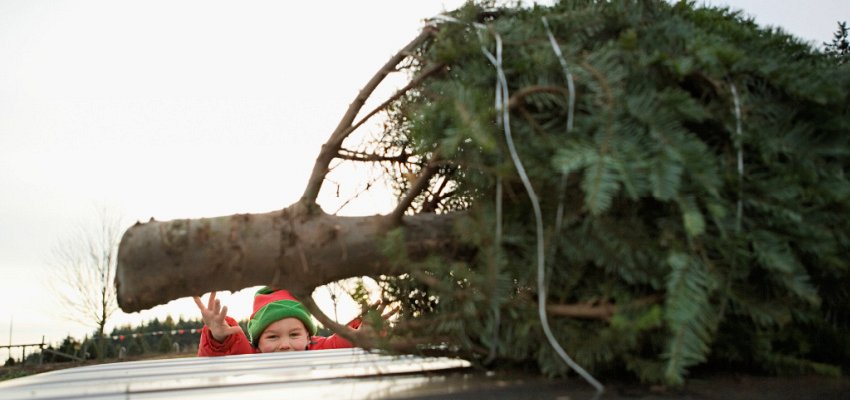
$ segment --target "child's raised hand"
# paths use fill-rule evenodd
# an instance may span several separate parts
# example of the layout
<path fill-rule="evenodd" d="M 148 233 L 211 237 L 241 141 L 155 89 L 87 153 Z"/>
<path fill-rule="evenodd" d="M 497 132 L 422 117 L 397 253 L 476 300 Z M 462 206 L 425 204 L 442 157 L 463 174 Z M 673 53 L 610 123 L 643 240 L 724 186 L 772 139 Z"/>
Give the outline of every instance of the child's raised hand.
<path fill-rule="evenodd" d="M 209 329 L 214 339 L 219 342 L 223 342 L 230 334 L 238 333 L 242 331 L 239 326 L 230 326 L 225 320 L 227 313 L 227 306 L 222 307 L 220 302 L 216 297 L 216 292 L 212 292 L 209 297 L 208 303 L 205 307 L 199 296 L 193 296 L 193 299 L 201 312 L 202 318 L 205 324 Z"/>

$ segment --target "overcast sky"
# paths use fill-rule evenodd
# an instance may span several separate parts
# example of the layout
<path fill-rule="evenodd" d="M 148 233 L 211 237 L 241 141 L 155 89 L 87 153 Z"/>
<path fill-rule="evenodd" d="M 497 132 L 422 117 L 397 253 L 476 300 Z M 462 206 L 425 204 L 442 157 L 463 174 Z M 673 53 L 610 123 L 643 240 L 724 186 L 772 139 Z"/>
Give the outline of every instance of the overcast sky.
<path fill-rule="evenodd" d="M 318 150 L 364 82 L 396 51 L 419 32 L 424 19 L 460 5 L 463 1 L 248 1 L 70 1 L 0 0 L 0 343 L 7 344 L 13 320 L 13 343 L 58 342 L 68 333 L 80 338 L 93 329 L 61 319 L 46 282 L 50 249 L 77 224 L 91 222 L 99 205 L 121 213 L 128 224 L 136 220 L 208 217 L 279 209 L 299 199 Z M 743 10 L 761 24 L 779 26 L 815 44 L 830 40 L 838 20 L 850 20 L 850 1 L 728 1 L 710 1 Z M 116 323 L 173 315 L 197 316 L 191 300 L 182 299 L 140 314 L 118 316 Z M 342 210 L 343 215 L 380 213 L 392 208 L 392 198 L 366 197 Z M 250 312 L 250 290 L 226 300 L 235 318 L 245 318 Z M 325 191 L 320 202 L 327 211 L 334 211 L 342 200 Z"/>

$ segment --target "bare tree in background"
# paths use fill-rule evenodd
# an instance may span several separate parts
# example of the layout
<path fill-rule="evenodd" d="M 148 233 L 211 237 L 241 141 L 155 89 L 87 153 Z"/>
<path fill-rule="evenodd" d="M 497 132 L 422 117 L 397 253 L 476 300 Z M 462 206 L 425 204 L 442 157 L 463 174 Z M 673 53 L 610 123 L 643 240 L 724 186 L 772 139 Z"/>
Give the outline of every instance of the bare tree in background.
<path fill-rule="evenodd" d="M 102 207 L 97 214 L 96 220 L 80 225 L 68 236 L 53 248 L 52 260 L 54 276 L 50 283 L 59 299 L 63 315 L 70 320 L 89 326 L 96 325 L 96 336 L 99 358 L 103 356 L 103 342 L 105 326 L 114 313 L 118 310 L 115 287 L 113 281 L 115 274 L 118 246 L 122 231 L 120 218 Z"/>

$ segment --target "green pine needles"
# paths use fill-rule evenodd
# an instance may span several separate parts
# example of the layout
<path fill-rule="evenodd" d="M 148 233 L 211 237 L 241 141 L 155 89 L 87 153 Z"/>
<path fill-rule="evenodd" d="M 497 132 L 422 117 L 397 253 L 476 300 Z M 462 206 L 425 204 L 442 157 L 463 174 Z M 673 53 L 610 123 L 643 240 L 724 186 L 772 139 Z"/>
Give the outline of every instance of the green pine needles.
<path fill-rule="evenodd" d="M 438 201 L 423 195 L 417 203 L 424 212 L 467 212 L 457 229 L 473 250 L 456 254 L 444 254 L 416 264 L 415 273 L 383 280 L 387 292 L 403 303 L 405 315 L 394 334 L 429 340 L 488 364 L 533 366 L 552 376 L 568 373 L 568 368 L 545 339 L 538 314 L 536 231 L 531 202 L 505 141 L 502 110 L 496 108 L 498 72 L 481 48 L 496 56 L 498 39 L 508 95 L 499 102 L 508 109 L 517 154 L 537 195 L 543 218 L 548 321 L 560 345 L 583 367 L 596 374 L 628 372 L 644 381 L 681 385 L 689 371 L 703 364 L 749 370 L 837 374 L 850 363 L 850 272 L 848 268 L 850 197 L 850 68 L 782 31 L 761 28 L 729 9 L 700 8 L 689 2 L 572 0 L 547 7 L 494 9 L 471 4 L 434 23 L 436 35 L 411 58 L 415 70 L 444 67 L 393 104 L 382 145 L 419 155 L 420 168 L 438 159 L 439 170 L 431 182 L 451 189 Z M 553 51 L 547 24 L 564 58 Z M 398 174 L 399 190 L 410 184 Z"/>

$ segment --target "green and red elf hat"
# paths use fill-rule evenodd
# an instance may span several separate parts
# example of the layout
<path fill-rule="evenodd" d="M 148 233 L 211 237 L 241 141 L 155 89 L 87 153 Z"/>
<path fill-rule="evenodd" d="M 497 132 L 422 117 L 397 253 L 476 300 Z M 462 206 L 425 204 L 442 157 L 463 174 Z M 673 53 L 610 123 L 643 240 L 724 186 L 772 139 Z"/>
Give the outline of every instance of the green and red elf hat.
<path fill-rule="evenodd" d="M 253 308 L 253 312 L 248 322 L 247 327 L 250 342 L 256 348 L 261 334 L 270 324 L 285 318 L 296 318 L 302 322 L 311 336 L 317 335 L 317 328 L 314 323 L 310 314 L 301 302 L 300 302 L 287 290 L 264 287 L 257 291 L 254 297 Z"/>

